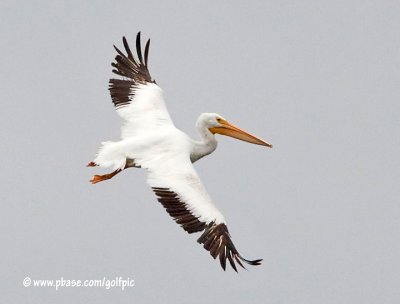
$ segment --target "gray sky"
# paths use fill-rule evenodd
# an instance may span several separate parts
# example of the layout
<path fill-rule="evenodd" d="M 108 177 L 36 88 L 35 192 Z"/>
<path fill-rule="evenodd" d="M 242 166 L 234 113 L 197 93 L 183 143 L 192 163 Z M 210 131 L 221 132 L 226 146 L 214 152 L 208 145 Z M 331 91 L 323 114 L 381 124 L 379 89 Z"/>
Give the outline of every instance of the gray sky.
<path fill-rule="evenodd" d="M 230 303 L 400 303 L 400 297 L 400 189 L 400 101 L 400 3 L 396 1 L 291 1 L 210 2 L 130 1 L 84 3 L 80 1 L 0 1 L 1 58 L 0 71 L 2 108 L 0 124 L 1 156 L 1 203 L 0 303 L 149 303 L 161 300 L 166 303 L 205 303 L 219 299 Z M 250 259 L 265 258 L 262 265 L 236 274 L 230 268 L 226 273 L 196 241 L 199 235 L 188 236 L 167 214 L 145 183 L 145 172 L 131 169 L 108 182 L 92 186 L 88 181 L 95 170 L 84 167 L 92 159 L 101 141 L 119 139 L 120 120 L 113 108 L 107 89 L 114 52 L 111 44 L 122 45 L 123 34 L 133 43 L 138 30 L 152 39 L 149 62 L 151 74 L 164 89 L 169 110 L 177 126 L 192 136 L 197 136 L 193 125 L 201 112 L 217 112 L 234 123 L 275 144 L 272 150 L 221 137 L 217 151 L 195 165 L 212 198 L 225 216 L 234 241 L 242 255 Z M 136 287 L 127 289 L 75 288 L 62 289 L 23 287 L 22 282 L 27 275 L 33 279 L 95 279 L 121 277 L 134 278 Z"/>

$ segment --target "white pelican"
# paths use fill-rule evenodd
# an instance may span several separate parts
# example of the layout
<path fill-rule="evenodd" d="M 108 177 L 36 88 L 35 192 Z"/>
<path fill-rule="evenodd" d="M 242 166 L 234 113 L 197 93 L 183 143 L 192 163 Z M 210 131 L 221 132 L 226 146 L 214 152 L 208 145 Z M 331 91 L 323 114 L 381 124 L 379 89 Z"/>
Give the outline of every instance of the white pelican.
<path fill-rule="evenodd" d="M 112 72 L 123 77 L 123 79 L 110 79 L 109 88 L 112 100 L 117 112 L 124 121 L 121 132 L 121 140 L 116 142 L 103 142 L 95 158 L 88 166 L 112 167 L 113 173 L 102 175 L 95 175 L 91 181 L 94 184 L 111 178 L 126 168 L 134 167 L 147 169 L 148 173 L 147 181 L 156 195 L 158 200 L 170 215 L 183 229 L 189 233 L 204 231 L 198 240 L 214 259 L 219 257 L 221 266 L 225 271 L 227 259 L 236 272 L 236 262 L 244 268 L 242 262 L 252 265 L 259 265 L 262 259 L 248 260 L 243 258 L 236 249 L 231 239 L 224 217 L 214 205 L 194 168 L 192 163 L 213 152 L 218 145 L 214 134 L 222 134 L 255 144 L 269 147 L 273 147 L 269 143 L 238 128 L 216 113 L 202 113 L 197 121 L 196 127 L 201 139 L 200 141 L 193 140 L 180 130 L 175 127 L 166 108 L 162 90 L 151 77 L 148 68 L 148 56 L 150 40 L 146 43 L 143 59 L 139 32 L 136 38 L 137 61 L 134 57 L 124 36 L 123 42 L 127 55 L 123 54 L 118 48 L 113 46 L 118 53 L 113 64 L 114 68 Z"/>

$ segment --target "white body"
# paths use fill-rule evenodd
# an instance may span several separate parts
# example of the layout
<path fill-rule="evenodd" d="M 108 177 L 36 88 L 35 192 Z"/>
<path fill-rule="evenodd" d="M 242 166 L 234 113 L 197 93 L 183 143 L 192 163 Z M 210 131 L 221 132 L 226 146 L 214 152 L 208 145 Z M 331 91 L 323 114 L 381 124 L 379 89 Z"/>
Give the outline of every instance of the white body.
<path fill-rule="evenodd" d="M 128 105 L 117 109 L 118 113 L 124 120 L 121 132 L 121 141 L 115 142 L 103 142 L 94 161 L 98 165 L 102 167 L 111 167 L 115 170 L 124 168 L 127 158 L 134 159 L 135 164 L 148 170 L 148 182 L 151 187 L 169 188 L 179 195 L 188 206 L 191 212 L 201 220 L 207 224 L 211 222 L 220 223 L 225 223 L 224 217 L 213 204 L 192 164 L 193 162 L 214 151 L 217 145 L 214 135 L 203 127 L 206 122 L 200 117 L 197 127 L 205 132 L 199 133 L 204 141 L 194 141 L 174 126 L 165 105 L 162 90 L 158 85 L 152 83 L 139 86 L 133 102 Z"/>

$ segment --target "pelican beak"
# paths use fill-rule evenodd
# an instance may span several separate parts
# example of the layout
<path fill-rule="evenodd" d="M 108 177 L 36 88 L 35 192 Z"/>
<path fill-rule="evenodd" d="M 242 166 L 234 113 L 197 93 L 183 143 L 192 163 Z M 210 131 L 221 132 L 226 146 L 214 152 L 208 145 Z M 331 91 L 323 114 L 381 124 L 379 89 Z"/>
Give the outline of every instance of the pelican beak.
<path fill-rule="evenodd" d="M 266 146 L 270 148 L 274 147 L 273 146 L 267 142 L 257 137 L 242 130 L 234 125 L 223 119 L 222 118 L 219 122 L 220 126 L 209 128 L 210 132 L 232 137 L 240 140 L 259 145 Z"/>

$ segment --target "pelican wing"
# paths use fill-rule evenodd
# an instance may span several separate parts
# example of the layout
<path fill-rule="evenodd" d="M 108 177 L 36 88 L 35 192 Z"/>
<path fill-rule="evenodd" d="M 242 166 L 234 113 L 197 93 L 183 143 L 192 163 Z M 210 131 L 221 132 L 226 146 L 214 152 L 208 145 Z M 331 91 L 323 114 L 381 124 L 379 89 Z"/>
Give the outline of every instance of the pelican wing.
<path fill-rule="evenodd" d="M 226 269 L 226 261 L 228 260 L 233 269 L 237 271 L 235 262 L 244 268 L 242 262 L 252 265 L 259 265 L 261 260 L 250 261 L 243 258 L 236 249 L 231 239 L 224 217 L 212 202 L 189 158 L 186 159 L 178 157 L 166 159 L 158 159 L 153 167 L 145 164 L 149 172 L 148 181 L 156 195 L 158 200 L 174 220 L 188 233 L 203 232 L 198 241 L 211 255 L 215 260 L 218 256 L 221 265 L 224 270 Z"/>
<path fill-rule="evenodd" d="M 123 37 L 123 42 L 127 56 L 115 46 L 114 47 L 118 54 L 116 55 L 115 60 L 112 64 L 114 68 L 112 72 L 123 77 L 123 79 L 110 79 L 109 84 L 109 89 L 113 103 L 119 115 L 124 119 L 124 123 L 122 127 L 122 139 L 127 138 L 143 132 L 143 129 L 173 125 L 172 121 L 165 105 L 162 90 L 151 77 L 148 68 L 148 55 L 150 43 L 150 39 L 147 41 L 143 59 L 140 38 L 140 31 L 136 39 L 136 49 L 138 59 L 135 59 L 132 53 L 125 37 Z"/>

